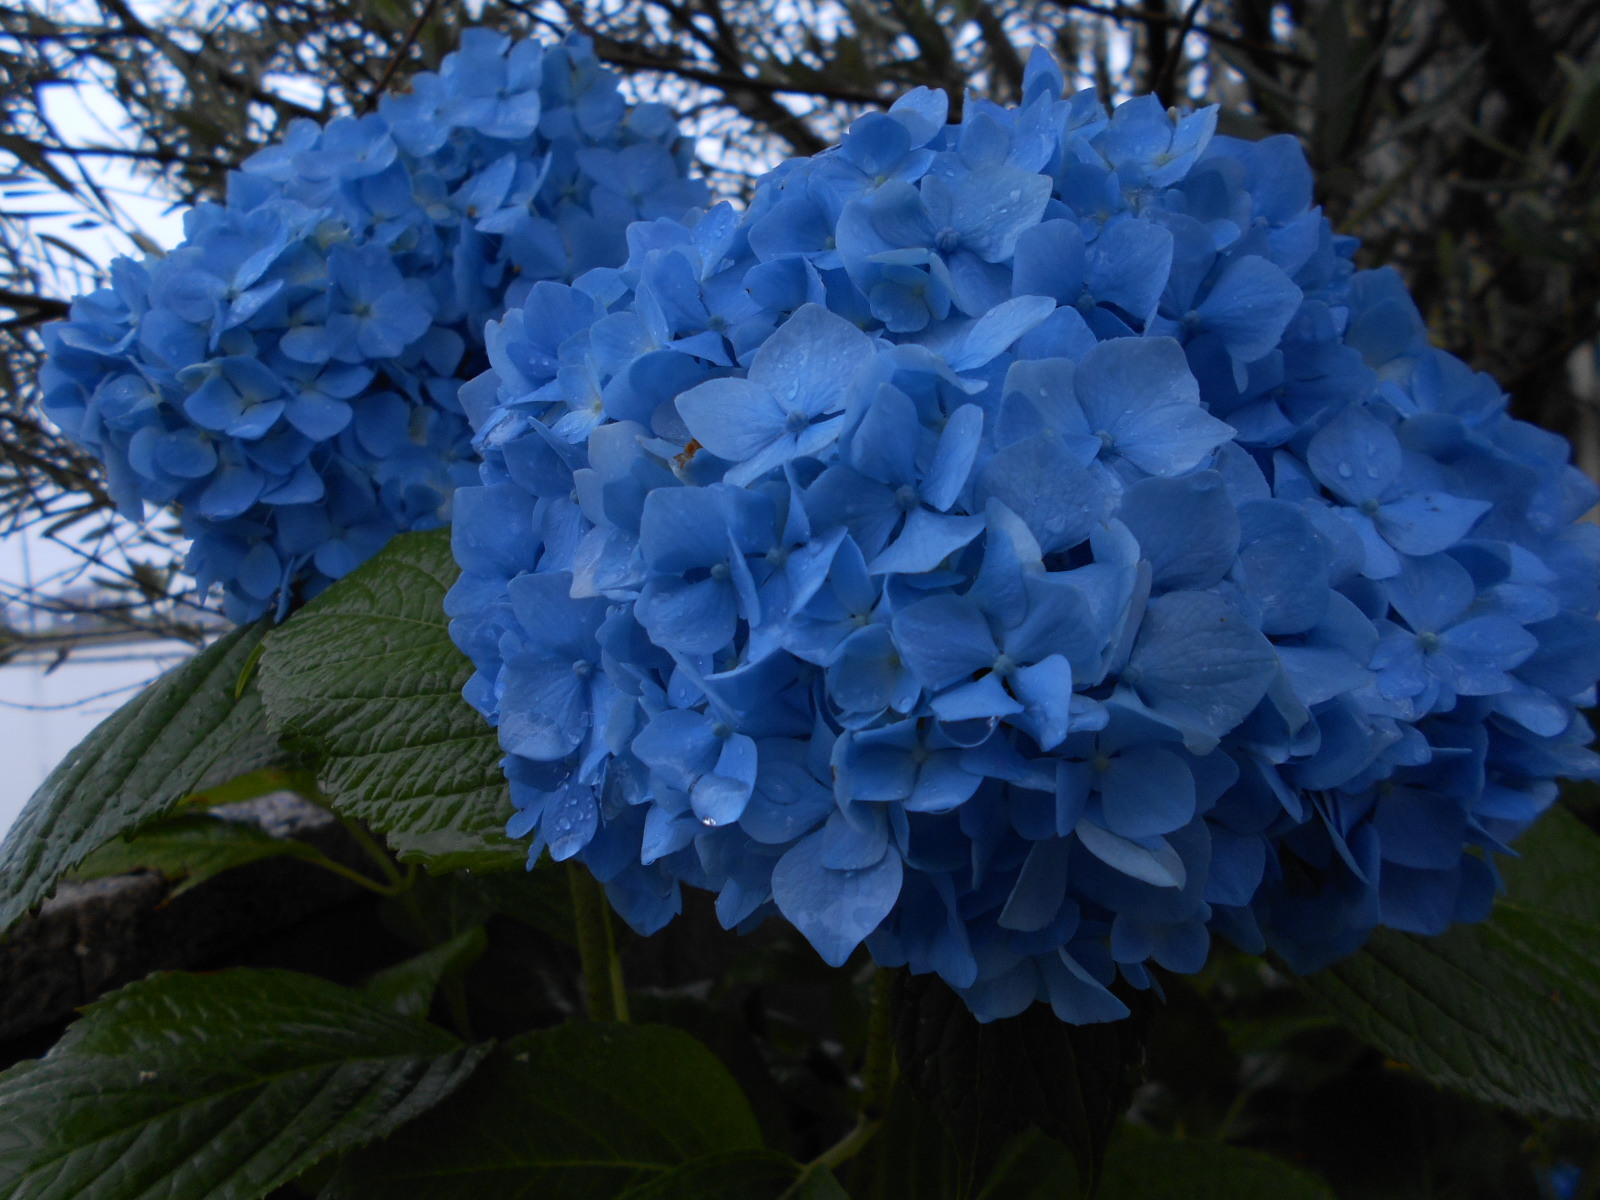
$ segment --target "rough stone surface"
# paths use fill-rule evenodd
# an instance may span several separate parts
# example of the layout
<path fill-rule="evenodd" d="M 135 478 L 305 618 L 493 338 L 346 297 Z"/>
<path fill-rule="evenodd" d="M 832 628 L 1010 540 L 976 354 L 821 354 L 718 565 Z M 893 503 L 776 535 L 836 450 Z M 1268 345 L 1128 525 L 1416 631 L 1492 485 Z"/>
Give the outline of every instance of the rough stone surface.
<path fill-rule="evenodd" d="M 141 872 L 94 881 L 64 883 L 34 916 L 24 919 L 0 945 L 0 1042 L 13 1041 L 70 1018 L 74 1010 L 106 992 L 155 971 L 193 965 L 297 921 L 350 897 L 358 888 L 326 871 L 291 858 L 274 858 L 226 872 L 179 896 L 170 897 L 173 887 L 156 874 Z M 333 858 L 360 868 L 361 854 L 333 815 L 292 795 L 283 793 L 218 808 L 219 815 L 249 820 L 270 834 L 308 841 Z"/>

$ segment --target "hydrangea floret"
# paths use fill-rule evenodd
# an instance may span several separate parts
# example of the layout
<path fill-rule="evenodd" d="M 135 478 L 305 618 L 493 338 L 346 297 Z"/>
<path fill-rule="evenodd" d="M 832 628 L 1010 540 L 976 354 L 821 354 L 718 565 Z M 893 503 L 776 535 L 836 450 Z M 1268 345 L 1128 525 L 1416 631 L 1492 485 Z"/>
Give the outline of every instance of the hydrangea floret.
<path fill-rule="evenodd" d="M 659 105 L 628 106 L 587 40 L 573 37 L 555 48 L 475 28 L 464 33 L 460 49 L 367 115 L 294 123 L 282 143 L 260 151 L 230 177 L 226 203 L 199 205 L 185 217 L 185 241 L 169 255 L 115 262 L 109 286 L 75 302 L 69 319 L 45 329 L 44 409 L 68 435 L 104 461 L 111 495 L 124 515 L 139 519 L 147 504 L 179 506 L 191 547 L 187 567 L 203 591 L 220 584 L 228 614 L 240 622 L 314 594 L 376 552 L 395 532 L 444 524 L 456 486 L 476 480 L 476 458 L 456 390 L 485 367 L 483 328 L 545 280 L 564 280 L 626 259 L 624 232 L 631 221 L 679 214 L 707 200 L 705 185 L 687 177 L 688 155 L 670 111 Z"/>
<path fill-rule="evenodd" d="M 1356 949 L 1378 925 L 1428 934 L 1486 915 L 1497 885 L 1495 858 L 1555 797 L 1554 777 L 1596 773 L 1584 718 L 1600 668 L 1600 528 L 1572 522 L 1597 501 L 1561 439 L 1512 418 L 1495 382 L 1438 349 L 1393 271 L 1361 271 L 1312 200 L 1312 175 L 1295 140 L 1218 137 L 1214 109 L 1179 114 L 1144 96 L 1107 111 L 1036 53 L 1017 108 L 970 100 L 960 126 L 947 124 L 944 96 L 921 89 L 853 124 L 840 146 L 767 175 L 743 216 L 726 206 L 630 227 L 626 265 L 535 286 L 488 334 L 489 371 L 461 391 L 483 455 L 482 485 L 458 492 L 453 544 L 464 573 L 449 597 L 455 639 L 477 665 L 467 697 L 496 724 L 529 855 L 585 862 L 630 925 L 651 932 L 679 911 L 681 884 L 714 890 L 722 923 L 743 929 L 780 912 L 834 965 L 865 944 L 878 963 L 940 974 L 985 1021 L 1046 1001 L 1068 1022 L 1113 1020 L 1127 1012 L 1111 985 L 1200 969 L 1215 934 L 1309 971 Z"/>

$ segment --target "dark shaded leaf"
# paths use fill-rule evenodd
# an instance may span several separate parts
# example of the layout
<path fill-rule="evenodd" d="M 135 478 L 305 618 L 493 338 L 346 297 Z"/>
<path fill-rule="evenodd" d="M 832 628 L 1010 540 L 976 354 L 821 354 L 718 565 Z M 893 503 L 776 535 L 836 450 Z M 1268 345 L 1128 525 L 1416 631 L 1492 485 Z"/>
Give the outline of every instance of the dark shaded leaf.
<path fill-rule="evenodd" d="M 1333 1200 L 1333 1191 L 1322 1180 L 1276 1157 L 1207 1140 L 1170 1138 L 1129 1127 L 1121 1131 L 1110 1147 L 1096 1200 Z M 984 1200 L 1023 1200 L 1029 1192 L 1000 1192 Z"/>
<path fill-rule="evenodd" d="M 842 1169 L 852 1196 L 859 1200 L 900 1200 L 908 1195 L 921 1200 L 954 1200 L 961 1195 L 962 1167 L 953 1138 L 937 1114 L 914 1094 L 903 1077 L 896 1080 L 887 1104 L 882 1125 L 861 1155 Z M 1039 1135 L 1040 1139 L 1064 1154 L 1060 1144 Z"/>
<path fill-rule="evenodd" d="M 684 1033 L 658 1026 L 569 1024 L 516 1037 L 491 1056 L 468 1086 L 410 1127 L 404 1135 L 349 1157 L 323 1194 L 324 1200 L 392 1200 L 398 1196 L 426 1195 L 431 1200 L 499 1200 L 543 1196 L 574 1200 L 605 1200 L 665 1176 L 671 1170 L 707 1156 L 760 1149 L 759 1129 L 740 1091 L 711 1053 Z"/>
<path fill-rule="evenodd" d="M 957 995 L 935 977 L 902 974 L 896 981 L 893 1018 L 897 1059 L 911 1088 L 949 1125 L 970 1178 L 981 1181 L 1010 1135 L 1035 1127 L 1070 1148 L 1086 1185 L 1096 1179 L 1110 1132 L 1129 1101 L 1138 1064 L 1142 1061 L 1144 1020 L 1138 1012 L 1120 1022 L 1080 1026 L 1064 1023 L 1046 1006 L 1038 1004 L 1016 1017 L 980 1025 Z"/>
<path fill-rule="evenodd" d="M 470 1075 L 487 1048 L 465 1046 L 441 1029 L 379 1009 L 349 989 L 291 971 L 236 970 L 206 975 L 165 974 L 131 985 L 92 1005 L 47 1057 L 23 1063 L 0 1076 L 0 1197 L 10 1200 L 71 1196 L 76 1200 L 128 1200 L 159 1195 L 170 1200 L 254 1200 L 295 1177 L 320 1159 L 385 1135 L 445 1098 Z"/>
<path fill-rule="evenodd" d="M 617 1200 L 776 1200 L 794 1185 L 804 1168 L 782 1155 L 765 1151 L 740 1151 L 694 1160 L 619 1195 Z M 807 1176 L 800 1189 L 786 1196 L 786 1200 L 847 1200 L 845 1193 L 827 1169 L 817 1169 Z"/>
<path fill-rule="evenodd" d="M 434 994 L 444 980 L 460 977 L 482 955 L 488 944 L 487 935 L 481 926 L 474 926 L 442 944 L 377 973 L 361 989 L 367 1000 L 381 1008 L 409 1017 L 421 1019 L 427 1016 Z"/>
<path fill-rule="evenodd" d="M 1434 1082 L 1525 1112 L 1590 1119 L 1600 1116 L 1600 838 L 1564 809 L 1548 813 L 1518 844 L 1524 857 L 1507 864 L 1508 892 L 1486 924 L 1456 928 L 1434 939 L 1381 930 L 1361 952 L 1305 980 L 1306 987 L 1365 1039 L 1392 1058 L 1408 1063 Z"/>
<path fill-rule="evenodd" d="M 141 870 L 153 871 L 170 880 L 182 880 L 172 894 L 177 895 L 229 869 L 271 857 L 292 856 L 316 862 L 326 857 L 313 847 L 293 839 L 274 836 L 247 822 L 227 819 L 205 813 L 180 813 L 141 828 L 132 839 L 115 839 L 96 850 L 71 874 L 74 879 L 95 879 Z"/>

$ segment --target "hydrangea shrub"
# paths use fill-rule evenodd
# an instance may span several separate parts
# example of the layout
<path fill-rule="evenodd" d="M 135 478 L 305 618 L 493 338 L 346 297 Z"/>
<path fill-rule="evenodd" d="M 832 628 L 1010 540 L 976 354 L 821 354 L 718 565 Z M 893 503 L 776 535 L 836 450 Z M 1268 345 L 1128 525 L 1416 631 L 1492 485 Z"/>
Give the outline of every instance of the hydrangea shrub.
<path fill-rule="evenodd" d="M 1555 797 L 1554 777 L 1596 773 L 1583 707 L 1600 673 L 1600 529 L 1574 522 L 1597 498 L 1558 438 L 1512 418 L 1496 383 L 1429 344 L 1421 317 L 1393 271 L 1363 271 L 1312 201 L 1312 175 L 1295 140 L 1217 137 L 1213 110 L 1178 115 L 1145 96 L 1107 112 L 1039 53 L 1015 109 L 972 100 L 962 125 L 947 125 L 943 95 L 921 90 L 855 123 L 837 148 L 774 170 L 742 216 L 726 205 L 630 226 L 626 264 L 533 283 L 487 335 L 490 370 L 460 390 L 483 457 L 482 484 L 456 493 L 453 635 L 477 667 L 466 696 L 496 725 L 529 854 L 583 861 L 636 930 L 654 931 L 679 911 L 681 884 L 714 890 L 722 923 L 743 929 L 780 912 L 834 965 L 865 943 L 878 963 L 940 974 L 985 1021 L 1046 1001 L 1068 1022 L 1112 1021 L 1127 1012 L 1109 985 L 1201 968 L 1215 934 L 1310 971 L 1358 948 L 1378 925 L 1427 934 L 1488 914 L 1499 854 Z"/>
<path fill-rule="evenodd" d="M 445 524 L 454 488 L 477 477 L 471 433 L 456 396 L 461 381 L 482 371 L 484 324 L 523 300 L 539 280 L 562 280 L 623 261 L 628 223 L 681 212 L 707 199 L 704 185 L 687 177 L 688 155 L 671 112 L 659 105 L 628 106 L 584 38 L 553 47 L 469 29 L 458 51 L 365 116 L 293 123 L 284 142 L 260 151 L 231 176 L 225 204 L 202 204 L 186 215 L 184 243 L 167 256 L 114 262 L 110 286 L 75 302 L 70 319 L 45 329 L 44 408 L 69 436 L 103 460 L 118 509 L 137 520 L 147 504 L 180 506 L 184 533 L 194 540 L 187 564 L 203 591 L 221 584 L 228 614 L 241 622 L 319 591 L 375 552 L 397 531 Z"/>

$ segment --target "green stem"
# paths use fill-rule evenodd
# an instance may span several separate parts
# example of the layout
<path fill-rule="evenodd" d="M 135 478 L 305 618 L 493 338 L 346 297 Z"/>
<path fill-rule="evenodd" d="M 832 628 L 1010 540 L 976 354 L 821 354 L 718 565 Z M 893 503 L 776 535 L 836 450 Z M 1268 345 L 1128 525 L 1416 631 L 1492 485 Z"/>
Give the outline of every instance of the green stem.
<path fill-rule="evenodd" d="M 414 867 L 406 872 L 401 871 L 388 851 L 370 834 L 362 823 L 340 814 L 340 820 L 353 839 L 362 847 L 390 880 L 391 884 L 397 891 L 408 890 L 415 877 Z"/>
<path fill-rule="evenodd" d="M 839 1141 L 805 1165 L 790 1186 L 779 1196 L 777 1200 L 790 1200 L 802 1194 L 811 1177 L 820 1170 L 831 1170 L 856 1156 L 870 1141 L 882 1124 L 881 1118 L 863 1113 L 858 1117 L 856 1125 Z"/>
<path fill-rule="evenodd" d="M 351 838 L 364 850 L 390 882 L 382 884 L 319 854 L 315 861 L 320 866 L 386 897 L 396 900 L 420 945 L 430 950 L 444 941 L 418 900 L 415 890 L 419 867 L 411 862 L 402 870 L 386 847 L 372 835 L 363 823 L 338 812 L 327 797 L 312 783 L 296 790 L 302 797 L 334 814 Z M 464 985 L 460 978 L 444 980 L 441 989 L 452 1023 L 461 1037 L 468 1041 L 474 1040 Z"/>
<path fill-rule="evenodd" d="M 443 943 L 448 937 L 448 931 L 442 933 L 438 930 L 421 903 L 413 887 L 417 874 L 416 864 L 410 864 L 403 876 L 396 870 L 397 883 L 392 894 L 404 916 L 411 925 L 418 943 L 427 950 Z M 442 981 L 440 988 L 451 1022 L 459 1036 L 469 1042 L 475 1040 L 468 1010 L 464 983 L 460 977 L 450 977 Z"/>
<path fill-rule="evenodd" d="M 345 866 L 319 852 L 314 851 L 306 854 L 295 854 L 298 858 L 384 897 L 395 897 L 404 888 L 374 880 L 360 872 Z"/>
<path fill-rule="evenodd" d="M 628 1023 L 630 1019 L 626 992 L 607 901 L 602 887 L 587 870 L 578 863 L 569 861 L 567 869 L 573 903 L 575 928 L 584 977 L 587 1010 L 591 1019 Z"/>
<path fill-rule="evenodd" d="M 867 1041 L 864 1056 L 862 1113 L 872 1117 L 881 1117 L 887 1108 L 894 1079 L 895 1065 L 890 1033 L 890 1012 L 894 977 L 891 972 L 878 968 L 874 972 L 872 1003 L 869 1017 Z"/>
<path fill-rule="evenodd" d="M 831 1170 L 850 1160 L 862 1151 L 881 1127 L 895 1075 L 895 1065 L 890 1033 L 890 1014 L 894 975 L 880 968 L 875 971 L 863 1064 L 863 1094 L 858 1118 L 853 1128 L 840 1140 L 806 1165 L 778 1200 L 789 1200 L 801 1194 L 812 1175 L 821 1170 Z"/>

